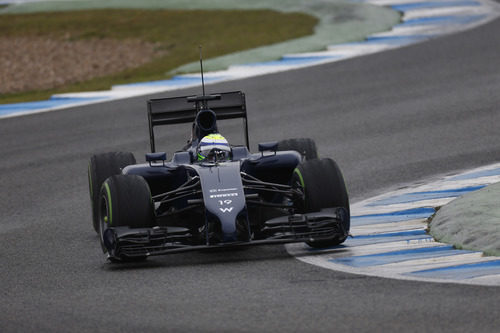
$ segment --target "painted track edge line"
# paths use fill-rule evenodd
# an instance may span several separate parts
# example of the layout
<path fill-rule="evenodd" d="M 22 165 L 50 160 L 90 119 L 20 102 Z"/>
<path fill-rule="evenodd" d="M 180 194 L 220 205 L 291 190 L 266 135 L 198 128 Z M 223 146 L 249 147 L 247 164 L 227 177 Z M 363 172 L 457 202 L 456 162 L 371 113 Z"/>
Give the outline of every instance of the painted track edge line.
<path fill-rule="evenodd" d="M 300 261 L 333 270 L 352 274 L 383 278 L 439 283 L 447 283 L 492 286 L 500 286 L 500 257 L 492 256 L 486 256 L 480 251 L 461 250 L 454 248 L 449 244 L 437 242 L 428 233 L 429 241 L 418 232 L 427 228 L 426 219 L 415 220 L 409 219 L 405 221 L 385 223 L 382 219 L 379 224 L 367 225 L 358 225 L 354 219 L 351 224 L 351 232 L 354 236 L 354 240 L 349 242 L 350 238 L 342 245 L 328 249 L 320 250 L 312 249 L 302 243 L 286 245 L 286 251 Z M 485 166 L 438 178 L 433 178 L 427 182 L 420 181 L 414 186 L 407 186 L 403 189 L 392 191 L 357 202 L 351 205 L 352 214 L 369 214 L 369 210 L 362 211 L 371 204 L 385 198 L 400 196 L 405 193 L 411 193 L 423 188 L 439 191 L 451 183 L 456 190 L 458 184 L 465 185 L 461 181 L 462 177 L 472 178 L 482 178 L 484 185 L 488 185 L 500 182 L 500 163 L 496 163 Z M 370 262 L 370 256 L 381 257 L 381 260 Z M 405 239 L 391 236 L 410 235 Z M 411 234 L 422 238 L 412 240 Z M 364 239 L 355 242 L 357 235 Z M 471 273 L 471 267 L 478 269 Z M 486 172 L 490 177 L 482 177 Z M 361 260 L 355 267 L 358 257 Z M 390 243 L 391 239 L 396 242 Z M 429 246 L 429 250 L 424 249 Z"/>

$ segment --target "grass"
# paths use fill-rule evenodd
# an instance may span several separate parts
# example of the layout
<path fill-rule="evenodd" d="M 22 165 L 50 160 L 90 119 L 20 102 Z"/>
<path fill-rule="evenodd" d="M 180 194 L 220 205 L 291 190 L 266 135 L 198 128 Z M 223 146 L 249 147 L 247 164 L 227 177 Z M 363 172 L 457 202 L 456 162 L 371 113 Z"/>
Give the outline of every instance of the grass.
<path fill-rule="evenodd" d="M 108 89 L 115 84 L 165 79 L 168 72 L 184 64 L 198 60 L 198 46 L 202 45 L 205 58 L 213 57 L 275 43 L 312 34 L 317 21 L 314 17 L 299 13 L 279 13 L 271 10 L 225 11 L 191 10 L 127 10 L 92 10 L 14 15 L 2 15 L 0 22 L 0 37 L 40 37 L 64 40 L 82 40 L 94 38 L 138 39 L 157 44 L 159 49 L 167 51 L 167 55 L 159 57 L 140 67 L 66 86 L 43 91 L 32 91 L 13 94 L 0 95 L 0 103 L 10 103 L 23 101 L 47 99 L 53 94 L 66 92 L 100 90 Z"/>

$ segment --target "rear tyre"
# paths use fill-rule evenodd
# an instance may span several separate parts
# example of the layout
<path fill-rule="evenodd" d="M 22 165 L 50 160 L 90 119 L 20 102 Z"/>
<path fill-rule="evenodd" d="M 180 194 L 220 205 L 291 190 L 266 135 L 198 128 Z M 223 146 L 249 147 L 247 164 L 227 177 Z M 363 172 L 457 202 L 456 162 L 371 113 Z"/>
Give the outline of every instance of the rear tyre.
<path fill-rule="evenodd" d="M 278 142 L 278 151 L 294 150 L 298 152 L 302 155 L 305 160 L 310 160 L 318 158 L 317 148 L 314 140 L 309 138 L 293 138 L 291 139 L 282 140 Z"/>
<path fill-rule="evenodd" d="M 100 190 L 103 183 L 107 178 L 113 175 L 121 174 L 121 170 L 128 165 L 137 164 L 133 154 L 129 152 L 108 152 L 110 153 L 105 153 L 93 155 L 90 159 L 88 167 L 88 176 L 90 199 L 91 203 L 93 227 L 96 232 L 99 232 L 99 210 Z"/>
<path fill-rule="evenodd" d="M 105 180 L 101 188 L 100 194 L 99 211 L 99 231 L 103 248 L 107 249 L 103 236 L 105 231 L 109 227 L 127 226 L 131 228 L 142 228 L 151 227 L 155 225 L 154 207 L 149 187 L 143 177 L 132 175 L 114 175 Z M 111 257 L 112 261 L 133 261 L 145 259 L 146 257 L 138 257 L 130 258 L 123 255 L 118 257 Z"/>
<path fill-rule="evenodd" d="M 297 203 L 297 209 L 301 213 L 317 212 L 324 208 L 334 208 L 341 207 L 345 209 L 346 215 L 342 227 L 347 235 L 335 236 L 329 239 L 325 239 L 307 242 L 308 246 L 320 248 L 338 245 L 345 241 L 350 227 L 350 212 L 348 195 L 343 176 L 336 162 L 329 158 L 319 159 L 306 161 L 298 165 L 294 172 L 292 179 L 292 186 L 301 190 L 304 194 L 303 200 Z"/>

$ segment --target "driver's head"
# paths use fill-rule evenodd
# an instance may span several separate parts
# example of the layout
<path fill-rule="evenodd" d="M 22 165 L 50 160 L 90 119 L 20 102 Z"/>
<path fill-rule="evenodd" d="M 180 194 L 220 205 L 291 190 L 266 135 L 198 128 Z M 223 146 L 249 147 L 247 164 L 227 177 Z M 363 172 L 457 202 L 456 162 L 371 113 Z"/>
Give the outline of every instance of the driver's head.
<path fill-rule="evenodd" d="M 206 160 L 211 161 L 226 160 L 230 158 L 230 154 L 231 150 L 230 146 L 227 140 L 221 135 L 217 133 L 213 133 L 206 136 L 201 139 L 199 143 L 197 151 L 198 161 L 204 161 Z"/>

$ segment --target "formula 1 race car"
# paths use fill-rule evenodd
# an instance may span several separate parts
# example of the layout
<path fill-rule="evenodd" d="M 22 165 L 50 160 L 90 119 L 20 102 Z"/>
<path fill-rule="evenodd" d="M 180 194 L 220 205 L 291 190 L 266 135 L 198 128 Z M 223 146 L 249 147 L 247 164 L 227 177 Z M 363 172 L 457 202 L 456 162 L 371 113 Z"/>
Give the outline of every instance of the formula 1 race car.
<path fill-rule="evenodd" d="M 241 91 L 216 94 L 155 99 L 148 100 L 148 111 L 151 151 L 145 155 L 146 163 L 137 164 L 133 153 L 115 152 L 92 155 L 88 168 L 88 176 L 94 229 L 99 235 L 103 250 L 111 261 L 142 260 L 149 256 L 211 248 L 297 242 L 304 242 L 313 247 L 328 247 L 342 244 L 349 234 L 350 222 L 349 200 L 341 170 L 331 158 L 318 158 L 314 140 L 301 138 L 258 144 L 258 153 L 250 153 L 245 96 Z M 187 146 L 175 153 L 168 162 L 166 153 L 155 151 L 155 126 L 192 122 L 191 139 Z M 242 117 L 246 145 L 232 147 L 217 130 L 217 121 Z"/>

